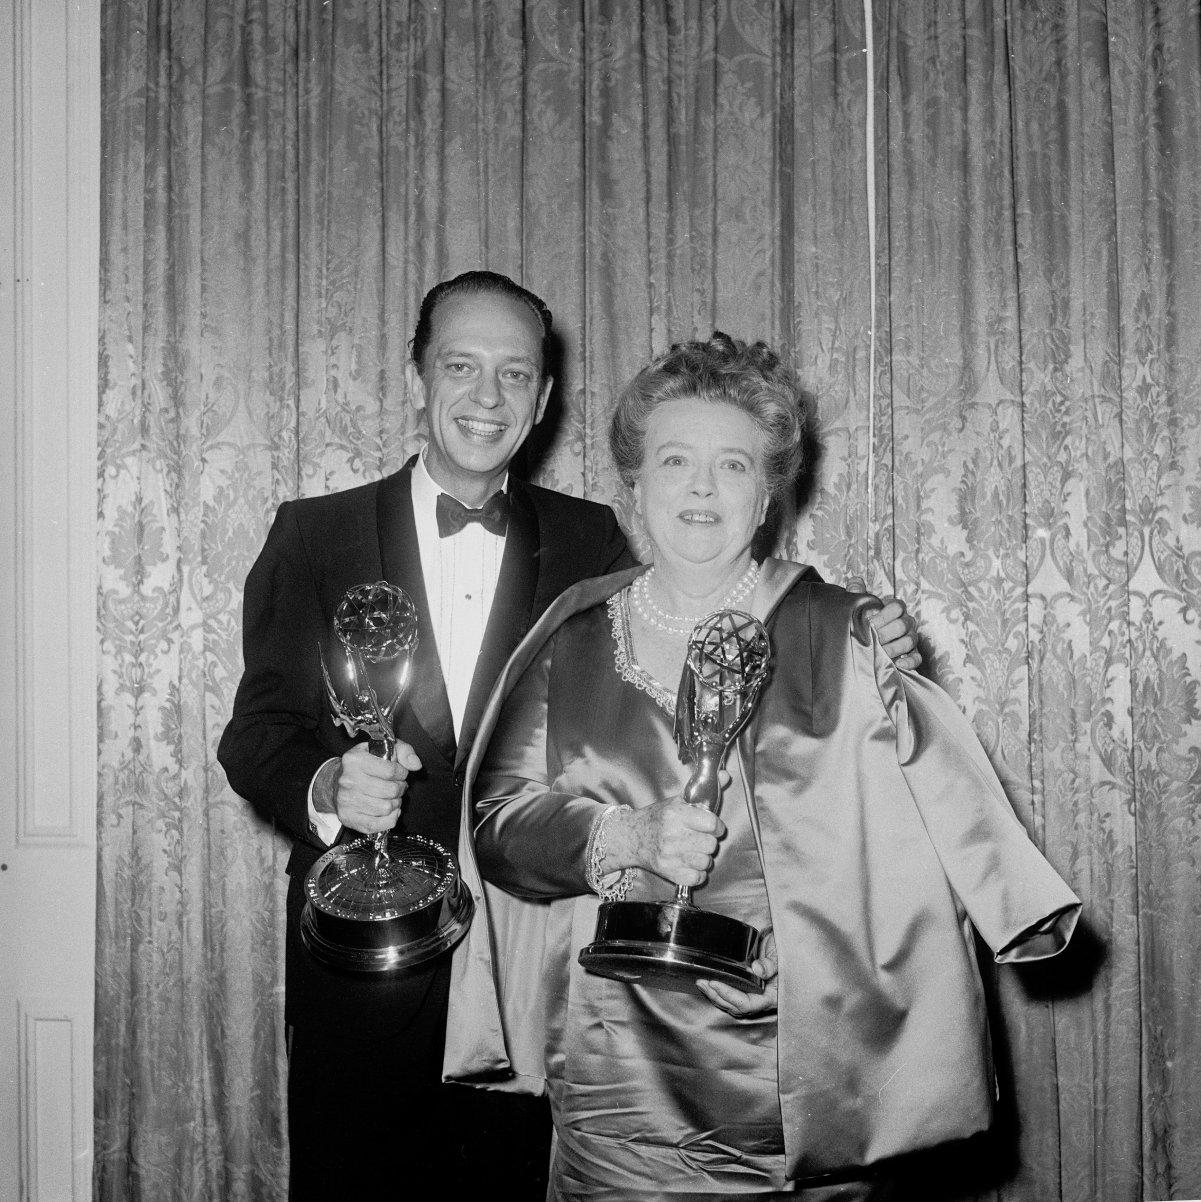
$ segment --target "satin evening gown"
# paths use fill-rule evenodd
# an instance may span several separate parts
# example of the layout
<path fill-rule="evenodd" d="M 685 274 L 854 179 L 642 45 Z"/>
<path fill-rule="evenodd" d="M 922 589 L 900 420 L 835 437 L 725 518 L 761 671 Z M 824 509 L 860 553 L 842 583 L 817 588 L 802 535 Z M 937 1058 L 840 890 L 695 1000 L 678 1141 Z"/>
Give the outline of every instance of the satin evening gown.
<path fill-rule="evenodd" d="M 596 817 L 611 803 L 640 807 L 680 793 L 687 779 L 672 737 L 672 699 L 638 674 L 623 640 L 621 582 L 587 581 L 565 595 L 513 658 L 488 708 L 474 797 L 474 827 L 464 833 L 464 868 L 488 880 L 488 924 L 469 934 L 465 951 L 457 955 L 459 1011 L 475 1035 L 448 1039 L 452 1076 L 507 1073 L 513 1085 L 546 1083 L 558 1134 L 550 1196 L 604 1202 L 785 1194 L 816 1200 L 887 1198 L 902 1156 L 977 1134 L 989 1126 L 995 1085 L 976 950 L 977 931 L 999 964 L 1044 958 L 1067 944 L 1081 902 L 1030 842 L 962 712 L 931 683 L 895 669 L 872 640 L 863 602 L 837 589 L 798 578 L 796 566 L 767 561 L 753 603 L 780 653 L 751 724 L 728 759 L 721 815 L 727 827 L 709 882 L 694 893 L 694 904 L 775 931 L 780 961 L 779 1013 L 744 1022 L 730 1017 L 704 999 L 591 977 L 577 963 L 578 952 L 593 939 L 599 902 L 585 884 L 586 845 Z M 629 896 L 672 899 L 673 886 L 643 873 Z M 833 1175 L 878 1180 L 813 1188 Z"/>
<path fill-rule="evenodd" d="M 578 953 L 593 937 L 596 905 L 581 899 L 569 944 L 552 970 L 562 975 L 550 1021 L 555 1047 L 548 1062 L 550 1097 L 557 1135 L 550 1196 L 598 1202 L 794 1193 L 784 1176 L 784 1151 L 777 1083 L 775 1014 L 751 1020 L 733 1019 L 700 995 L 661 991 L 590 975 L 577 964 Z M 490 758 L 490 777 L 553 777 L 554 792 L 640 807 L 682 791 L 690 773 L 676 753 L 669 696 L 655 701 L 632 659 L 617 598 L 574 618 L 559 632 L 540 670 L 529 672 L 521 688 L 537 689 L 550 672 L 546 765 L 531 762 L 543 749 L 500 737 Z M 728 828 L 707 884 L 693 892 L 694 904 L 767 929 L 770 921 L 764 878 L 735 757 L 719 813 Z M 675 887 L 651 874 L 641 873 L 628 898 L 673 900 Z M 549 856 L 555 843 L 553 820 L 537 836 Z M 497 749 L 509 746 L 521 764 Z"/>

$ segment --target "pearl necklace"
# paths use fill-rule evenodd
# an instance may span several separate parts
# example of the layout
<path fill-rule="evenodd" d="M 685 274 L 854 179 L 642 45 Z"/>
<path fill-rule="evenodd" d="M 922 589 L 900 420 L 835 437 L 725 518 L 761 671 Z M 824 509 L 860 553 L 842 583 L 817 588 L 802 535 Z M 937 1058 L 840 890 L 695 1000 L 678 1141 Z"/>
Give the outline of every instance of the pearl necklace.
<path fill-rule="evenodd" d="M 656 629 L 675 635 L 686 635 L 691 633 L 697 623 L 705 614 L 690 617 L 666 613 L 650 597 L 649 582 L 656 569 L 652 566 L 650 570 L 638 577 L 629 587 L 629 599 L 634 611 L 643 622 Z M 722 600 L 708 612 L 736 607 L 752 593 L 759 575 L 759 565 L 753 560 L 748 568 Z"/>

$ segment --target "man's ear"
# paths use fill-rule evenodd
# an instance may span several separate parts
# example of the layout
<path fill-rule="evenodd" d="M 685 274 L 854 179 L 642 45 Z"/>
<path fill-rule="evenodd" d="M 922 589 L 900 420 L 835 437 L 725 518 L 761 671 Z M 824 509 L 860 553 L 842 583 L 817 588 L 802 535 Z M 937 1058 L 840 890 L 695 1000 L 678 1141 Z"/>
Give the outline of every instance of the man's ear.
<path fill-rule="evenodd" d="M 542 386 L 534 417 L 534 425 L 538 424 L 542 419 L 545 413 L 554 382 L 553 377 L 547 376 Z"/>
<path fill-rule="evenodd" d="M 423 410 L 426 406 L 426 398 L 425 385 L 416 363 L 410 359 L 405 363 L 405 371 L 406 385 L 409 398 L 416 409 Z"/>

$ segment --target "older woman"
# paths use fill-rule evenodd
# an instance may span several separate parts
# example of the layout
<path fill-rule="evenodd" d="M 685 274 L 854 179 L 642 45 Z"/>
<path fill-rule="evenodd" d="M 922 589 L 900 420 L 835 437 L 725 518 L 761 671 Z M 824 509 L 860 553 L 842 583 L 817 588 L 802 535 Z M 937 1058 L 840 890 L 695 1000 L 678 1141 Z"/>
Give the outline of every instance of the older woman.
<path fill-rule="evenodd" d="M 800 566 L 751 557 L 756 530 L 799 472 L 806 416 L 796 378 L 768 348 L 715 334 L 708 342 L 678 345 L 641 372 L 620 397 L 610 443 L 654 552 L 651 566 L 576 585 L 530 633 L 497 686 L 475 753 L 475 857 L 490 886 L 478 898 L 488 915 L 459 959 L 450 1023 L 451 1069 L 548 1084 L 556 1131 L 551 1197 L 602 1200 L 793 1194 L 816 1198 L 889 1197 L 888 1172 L 869 1180 L 891 1157 L 977 1132 L 988 1126 L 994 1087 L 971 923 L 1002 961 L 1036 959 L 1063 948 L 1080 904 L 1024 834 L 966 720 L 937 688 L 891 665 L 871 635 L 864 599 L 808 579 Z M 695 903 L 753 924 L 766 934 L 755 972 L 766 982 L 762 994 L 702 980 L 690 995 L 589 976 L 576 957 L 592 938 L 600 898 L 672 899 L 678 884 L 693 886 Z M 748 609 L 766 623 L 775 651 L 773 673 L 725 776 L 720 816 L 682 802 L 688 774 L 673 743 L 673 710 L 689 632 L 700 617 L 720 608 Z M 463 841 L 466 878 L 475 879 L 469 836 Z"/>

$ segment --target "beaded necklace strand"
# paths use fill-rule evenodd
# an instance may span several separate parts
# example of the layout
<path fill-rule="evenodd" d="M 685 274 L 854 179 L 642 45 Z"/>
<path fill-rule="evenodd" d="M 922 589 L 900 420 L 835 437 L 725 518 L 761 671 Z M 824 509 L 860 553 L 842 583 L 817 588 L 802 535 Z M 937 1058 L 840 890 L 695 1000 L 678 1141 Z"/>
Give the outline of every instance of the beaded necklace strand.
<path fill-rule="evenodd" d="M 628 590 L 630 602 L 635 612 L 641 620 L 656 629 L 675 635 L 689 634 L 703 615 L 692 617 L 667 613 L 654 602 L 649 593 L 649 582 L 656 570 L 653 565 L 649 571 L 640 576 L 630 585 Z M 746 600 L 754 589 L 759 575 L 759 564 L 754 560 L 723 599 L 709 611 L 733 608 Z"/>

